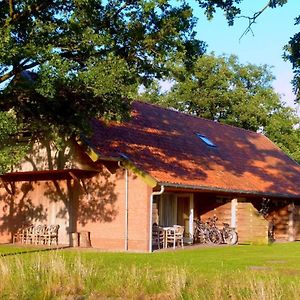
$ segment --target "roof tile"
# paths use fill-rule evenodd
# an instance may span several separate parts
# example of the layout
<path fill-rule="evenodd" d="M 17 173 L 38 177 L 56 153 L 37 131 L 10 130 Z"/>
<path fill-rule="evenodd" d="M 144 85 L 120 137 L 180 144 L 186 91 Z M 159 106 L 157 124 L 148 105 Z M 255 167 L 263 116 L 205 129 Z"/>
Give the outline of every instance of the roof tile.
<path fill-rule="evenodd" d="M 213 189 L 274 194 L 300 197 L 300 166 L 285 154 L 267 138 L 262 134 L 196 117 L 141 102 L 134 102 L 131 121 L 123 123 L 112 122 L 108 126 L 98 120 L 93 120 L 94 135 L 90 142 L 100 154 L 106 157 L 120 157 L 120 153 L 124 154 L 139 168 L 153 177 L 159 182 Z M 209 147 L 197 137 L 196 133 L 203 134 L 214 142 L 217 147 Z"/>

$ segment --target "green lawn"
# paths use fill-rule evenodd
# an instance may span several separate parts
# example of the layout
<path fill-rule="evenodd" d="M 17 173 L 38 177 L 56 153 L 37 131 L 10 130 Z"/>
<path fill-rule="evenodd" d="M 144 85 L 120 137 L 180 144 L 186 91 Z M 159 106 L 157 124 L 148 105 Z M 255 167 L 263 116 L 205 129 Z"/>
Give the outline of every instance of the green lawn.
<path fill-rule="evenodd" d="M 8 244 L 1 245 L 0 243 L 0 256 L 4 256 L 18 254 L 30 253 L 36 251 L 38 251 L 43 250 L 39 247 L 29 245 L 23 246 L 18 244 L 14 245 Z"/>
<path fill-rule="evenodd" d="M 187 249 L 183 251 L 157 252 L 151 254 L 115 253 L 107 253 L 91 251 L 57 250 L 37 252 L 35 248 L 0 246 L 0 252 L 2 256 L 0 260 L 0 299 L 7 299 L 152 299 L 299 299 L 300 291 L 300 243 L 286 243 L 267 246 L 243 246 Z"/>

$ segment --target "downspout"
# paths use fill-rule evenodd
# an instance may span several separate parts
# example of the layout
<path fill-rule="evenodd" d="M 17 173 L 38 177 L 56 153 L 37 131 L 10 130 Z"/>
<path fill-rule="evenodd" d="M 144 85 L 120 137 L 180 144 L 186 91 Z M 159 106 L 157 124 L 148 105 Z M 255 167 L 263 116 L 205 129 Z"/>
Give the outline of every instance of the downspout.
<path fill-rule="evenodd" d="M 151 254 L 152 250 L 152 229 L 153 223 L 152 225 L 153 219 L 152 220 L 153 208 L 153 198 L 154 196 L 163 194 L 164 190 L 164 185 L 161 185 L 161 187 L 160 191 L 156 191 L 151 193 L 150 198 L 150 216 L 149 233 L 149 251 Z"/>
<path fill-rule="evenodd" d="M 125 251 L 128 251 L 128 169 L 125 169 L 125 247 Z"/>
<path fill-rule="evenodd" d="M 128 251 L 128 169 L 123 167 L 121 164 L 121 161 L 118 161 L 118 166 L 121 168 L 125 170 L 125 205 L 124 218 L 125 222 L 124 239 L 124 250 L 127 251 Z"/>

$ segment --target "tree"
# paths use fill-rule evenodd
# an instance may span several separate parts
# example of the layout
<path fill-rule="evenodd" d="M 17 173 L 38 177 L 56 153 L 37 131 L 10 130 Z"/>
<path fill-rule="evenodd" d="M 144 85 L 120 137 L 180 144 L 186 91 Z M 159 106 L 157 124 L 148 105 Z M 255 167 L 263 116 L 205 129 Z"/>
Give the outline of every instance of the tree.
<path fill-rule="evenodd" d="M 141 96 L 149 101 L 157 103 L 197 116 L 255 131 L 259 131 L 265 134 L 286 152 L 299 161 L 300 161 L 299 151 L 300 147 L 299 130 L 295 128 L 300 122 L 294 111 L 290 108 L 286 107 L 281 101 L 279 95 L 275 93 L 271 85 L 273 77 L 269 67 L 265 65 L 259 66 L 248 64 L 244 65 L 240 64 L 236 56 L 225 56 L 217 57 L 213 55 L 204 55 L 198 58 L 192 71 L 187 71 L 182 64 L 175 67 L 173 71 L 174 77 L 169 79 L 173 80 L 174 84 L 169 92 L 161 93 L 158 85 L 154 85 Z"/>
<path fill-rule="evenodd" d="M 16 117 L 13 111 L 7 112 L 0 112 L 0 142 L 1 146 L 0 157 L 0 174 L 6 173 L 9 169 L 9 166 L 13 165 L 19 161 L 25 154 L 28 150 L 28 144 L 26 140 L 25 142 L 20 134 L 21 128 L 16 119 Z"/>
<path fill-rule="evenodd" d="M 291 108 L 280 106 L 277 110 L 270 115 L 269 120 L 267 124 L 264 129 L 265 134 L 274 142 L 287 154 L 299 163 L 300 163 L 300 137 L 299 118 Z"/>
<path fill-rule="evenodd" d="M 51 125 L 50 134 L 54 129 L 66 134 L 77 134 L 88 128 L 88 120 L 95 116 L 120 119 L 128 113 L 128 100 L 141 84 L 148 85 L 153 78 L 159 79 L 168 74 L 170 65 L 178 59 L 184 60 L 185 65 L 191 67 L 194 59 L 205 50 L 205 44 L 195 38 L 194 26 L 195 22 L 191 8 L 185 0 L 180 0 L 175 4 L 169 0 L 45 0 L 6 0 L 0 2 L 0 83 L 7 83 L 0 93 L 0 110 L 5 111 L 14 108 L 18 120 L 26 119 L 28 130 L 36 134 L 43 132 Z M 197 0 L 209 19 L 219 7 L 225 12 L 228 21 L 231 25 L 234 18 L 240 11 L 236 5 L 240 0 L 223 1 L 209 0 Z M 30 70 L 35 73 L 29 78 L 23 71 Z"/>
<path fill-rule="evenodd" d="M 180 5 L 175 6 L 164 0 L 111 0 L 107 1 L 93 0 L 9 0 L 0 2 L 0 109 L 3 113 L 13 110 L 19 127 L 22 122 L 22 132 L 29 136 L 31 141 L 46 137 L 53 139 L 57 136 L 62 136 L 66 139 L 89 130 L 89 120 L 93 117 L 102 117 L 119 120 L 128 116 L 129 104 L 130 100 L 140 84 L 148 84 L 154 78 L 160 78 L 168 73 L 169 61 L 174 61 L 179 57 L 183 59 L 187 65 L 191 65 L 195 55 L 201 54 L 205 49 L 205 44 L 195 38 L 194 25 L 195 21 L 190 7 L 183 0 Z"/>
<path fill-rule="evenodd" d="M 292 64 L 294 72 L 294 77 L 292 81 L 294 89 L 295 94 L 296 92 L 298 104 L 300 100 L 300 32 L 298 32 L 292 37 L 291 37 L 289 42 L 285 47 L 285 53 L 284 55 L 285 59 L 289 60 Z M 298 16 L 295 21 L 295 25 L 299 25 L 300 23 L 300 16 Z"/>
<path fill-rule="evenodd" d="M 260 10 L 256 12 L 251 16 L 240 15 L 237 17 L 241 17 L 244 18 L 248 20 L 248 25 L 245 30 L 241 37 L 241 38 L 245 35 L 250 32 L 252 32 L 252 25 L 256 23 L 257 19 L 269 8 L 275 8 L 281 6 L 282 6 L 288 2 L 288 0 L 267 0 L 265 4 Z M 233 21 L 232 24 L 230 25 L 233 25 Z"/>
<path fill-rule="evenodd" d="M 30 137 L 29 142 L 46 136 L 51 139 L 61 136 L 66 139 L 83 132 L 87 135 L 89 128 L 89 120 L 93 117 L 101 117 L 120 120 L 128 117 L 129 103 L 141 84 L 148 86 L 153 80 L 167 76 L 174 63 L 180 61 L 190 70 L 196 58 L 205 51 L 205 43 L 196 39 L 194 30 L 195 20 L 191 8 L 186 0 L 180 0 L 175 3 L 169 0 L 5 0 L 0 2 L 0 108 L 2 112 L 14 111 L 19 127 L 22 122 L 22 134 Z M 241 13 L 239 6 L 240 0 L 221 1 L 217 0 L 196 0 L 208 18 L 212 18 L 217 9 L 223 10 L 230 26 L 234 18 Z M 274 7 L 287 1 L 279 0 L 269 1 L 270 6 Z"/>
<path fill-rule="evenodd" d="M 220 7 L 217 5 L 221 5 L 221 7 L 225 12 L 229 25 L 233 25 L 234 21 L 237 17 L 244 18 L 248 20 L 248 25 L 245 29 L 241 37 L 252 31 L 252 27 L 257 21 L 262 14 L 268 9 L 274 9 L 282 6 L 288 3 L 288 0 L 267 0 L 260 10 L 256 12 L 250 16 L 244 15 L 238 5 L 243 0 L 220 1 L 216 0 L 212 1 L 204 1 L 198 0 L 200 6 L 206 9 L 206 14 L 208 18 L 212 18 L 216 12 L 216 7 Z M 284 59 L 290 61 L 292 65 L 294 72 L 294 77 L 292 82 L 296 96 L 297 96 L 296 100 L 299 104 L 300 98 L 300 31 L 292 36 L 287 44 L 284 48 Z M 300 23 L 300 15 L 298 16 L 295 15 L 295 26 L 298 26 Z"/>

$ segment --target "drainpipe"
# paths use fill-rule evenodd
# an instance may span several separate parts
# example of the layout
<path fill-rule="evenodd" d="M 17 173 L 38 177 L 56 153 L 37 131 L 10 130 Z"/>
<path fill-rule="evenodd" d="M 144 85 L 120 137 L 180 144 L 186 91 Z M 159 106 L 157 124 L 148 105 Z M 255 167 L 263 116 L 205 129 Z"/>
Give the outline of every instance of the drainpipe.
<path fill-rule="evenodd" d="M 118 166 L 121 168 L 125 170 L 125 213 L 124 211 L 125 217 L 124 215 L 125 223 L 124 242 L 124 250 L 127 251 L 128 251 L 128 169 L 123 167 L 121 164 L 121 161 L 118 161 Z"/>
<path fill-rule="evenodd" d="M 164 190 L 164 185 L 161 185 L 161 187 L 160 191 L 154 192 L 151 193 L 150 198 L 150 216 L 149 233 L 149 251 L 151 254 L 152 250 L 152 225 L 153 219 L 152 221 L 153 202 L 153 198 L 154 196 L 163 194 Z"/>

